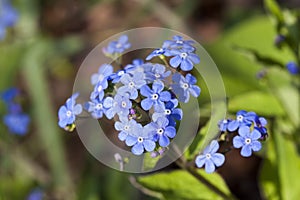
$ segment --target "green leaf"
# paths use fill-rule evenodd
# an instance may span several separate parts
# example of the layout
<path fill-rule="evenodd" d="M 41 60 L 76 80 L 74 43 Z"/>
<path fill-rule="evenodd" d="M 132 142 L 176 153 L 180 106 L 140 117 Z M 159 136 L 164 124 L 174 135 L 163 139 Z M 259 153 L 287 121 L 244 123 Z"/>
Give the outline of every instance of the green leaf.
<path fill-rule="evenodd" d="M 296 149 L 296 147 L 293 141 L 286 138 L 281 134 L 280 125 L 279 123 L 277 128 L 275 126 L 276 133 L 275 131 L 273 135 L 275 143 L 276 153 L 276 159 L 278 167 L 278 172 L 280 184 L 281 199 L 286 200 L 294 199 L 298 199 L 300 195 L 300 181 L 299 183 L 300 177 L 300 172 L 299 174 L 300 166 L 300 158 L 299 154 Z"/>
<path fill-rule="evenodd" d="M 253 91 L 251 92 L 245 93 L 234 97 L 229 100 L 229 103 L 228 107 L 231 112 L 234 112 L 245 109 L 256 112 L 261 115 L 266 116 L 281 116 L 285 115 L 285 112 L 278 100 L 272 95 L 265 92 L 259 91 Z"/>
<path fill-rule="evenodd" d="M 273 18 L 274 18 L 276 23 L 283 23 L 284 19 L 283 15 L 279 6 L 275 0 L 265 0 L 264 3 L 266 8 L 270 13 Z"/>
<path fill-rule="evenodd" d="M 214 193 L 210 190 L 205 185 L 200 182 L 193 176 L 186 171 L 180 170 L 174 170 L 176 171 L 159 173 L 156 174 L 138 177 L 137 181 L 144 187 L 155 192 L 162 194 L 163 198 L 167 200 L 183 200 L 218 199 L 222 199 L 221 197 Z M 208 174 L 202 170 L 197 170 L 200 174 L 206 178 L 211 182 L 217 184 L 216 186 L 222 191 L 230 197 L 230 192 L 222 178 L 216 173 L 212 174 Z"/>

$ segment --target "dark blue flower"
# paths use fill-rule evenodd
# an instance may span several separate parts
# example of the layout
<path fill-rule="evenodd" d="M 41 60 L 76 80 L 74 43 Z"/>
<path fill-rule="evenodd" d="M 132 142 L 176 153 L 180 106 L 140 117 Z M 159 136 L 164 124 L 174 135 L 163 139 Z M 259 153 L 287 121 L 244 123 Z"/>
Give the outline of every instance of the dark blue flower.
<path fill-rule="evenodd" d="M 3 121 L 6 126 L 8 127 L 9 131 L 10 132 L 19 135 L 23 135 L 27 133 L 28 131 L 28 126 L 30 122 L 30 118 L 27 114 L 21 113 L 8 113 L 3 117 Z"/>
<path fill-rule="evenodd" d="M 10 88 L 6 90 L 2 92 L 1 92 L 0 96 L 3 101 L 7 104 L 10 104 L 20 92 L 19 89 L 15 88 Z"/>
<path fill-rule="evenodd" d="M 161 47 L 163 48 L 156 49 L 149 54 L 146 58 L 146 60 L 150 60 L 154 57 L 161 56 L 163 55 L 170 56 L 169 52 L 167 48 Z"/>
<path fill-rule="evenodd" d="M 13 8 L 8 0 L 0 0 L 0 40 L 1 40 L 5 37 L 6 33 L 6 28 L 9 27 L 14 26 L 14 25 L 18 19 L 18 15 L 17 11 Z"/>
<path fill-rule="evenodd" d="M 254 128 L 258 130 L 261 134 L 262 135 L 261 139 L 266 139 L 264 138 L 268 137 L 267 128 L 266 129 L 267 121 L 264 117 L 256 116 L 254 122 Z"/>
<path fill-rule="evenodd" d="M 254 129 L 251 133 L 250 127 L 246 126 L 242 126 L 244 127 L 240 127 L 238 131 L 239 135 L 234 137 L 233 140 L 233 146 L 236 148 L 240 148 L 242 147 L 241 151 L 241 155 L 244 157 L 248 157 L 252 155 L 252 151 L 259 151 L 261 148 L 261 143 L 257 140 L 261 138 L 261 134 L 258 130 Z"/>
<path fill-rule="evenodd" d="M 171 58 L 169 62 L 170 62 L 170 65 L 174 68 L 178 68 L 180 65 L 180 69 L 184 71 L 189 71 L 193 69 L 194 65 L 200 63 L 200 59 L 198 55 L 190 51 L 180 50 L 172 50 L 171 53 L 174 57 Z"/>
<path fill-rule="evenodd" d="M 176 126 L 176 120 L 181 120 L 183 115 L 182 109 L 178 108 L 176 108 L 178 105 L 178 101 L 175 99 L 170 100 L 172 101 L 166 102 L 164 107 L 160 107 L 153 113 L 152 118 L 153 121 L 157 121 L 158 119 L 159 118 L 164 117 L 168 119 L 170 127 L 171 126 Z"/>
<path fill-rule="evenodd" d="M 82 111 L 82 107 L 80 104 L 76 104 L 76 99 L 79 95 L 78 93 L 74 93 L 66 102 L 65 105 L 61 106 L 59 110 L 58 115 L 59 120 L 58 124 L 61 128 L 65 128 L 68 125 L 70 125 L 74 123 L 76 119 L 76 115 L 79 115 Z"/>
<path fill-rule="evenodd" d="M 225 119 L 220 121 L 219 120 L 218 126 L 220 131 L 225 132 L 227 129 L 228 125 L 231 120 L 227 119 Z"/>
<path fill-rule="evenodd" d="M 33 190 L 32 190 L 27 197 L 27 200 L 42 200 L 43 198 L 43 191 L 41 189 L 37 188 Z"/>
<path fill-rule="evenodd" d="M 110 42 L 108 46 L 102 50 L 106 54 L 110 54 L 123 53 L 125 50 L 130 48 L 132 44 L 128 43 L 128 37 L 127 35 L 123 35 L 117 40 L 119 41 L 114 41 Z"/>
<path fill-rule="evenodd" d="M 125 142 L 127 146 L 132 146 L 131 152 L 135 155 L 141 155 L 144 151 L 145 150 L 149 152 L 153 151 L 155 148 L 156 144 L 154 140 L 153 135 L 149 134 L 148 132 L 144 131 L 144 127 L 142 127 L 139 123 L 137 127 L 136 125 L 133 131 L 126 137 Z"/>
<path fill-rule="evenodd" d="M 181 102 L 188 102 L 190 97 L 190 94 L 195 97 L 197 97 L 200 95 L 201 89 L 196 85 L 197 79 L 193 76 L 191 74 L 187 74 L 186 77 L 184 77 L 180 74 L 179 73 L 175 73 L 172 77 L 174 84 L 172 84 L 172 90 L 176 95 Z"/>
<path fill-rule="evenodd" d="M 150 110 L 153 105 L 155 110 L 157 106 L 162 107 L 164 106 L 164 102 L 168 102 L 171 98 L 171 94 L 167 91 L 163 91 L 164 87 L 164 84 L 160 81 L 155 81 L 152 86 L 152 89 L 149 88 L 149 86 L 145 85 L 142 87 L 141 86 L 140 92 L 143 96 L 148 97 L 141 101 L 141 105 L 144 110 Z"/>
<path fill-rule="evenodd" d="M 117 94 L 113 97 L 115 98 L 109 97 L 105 98 L 104 103 L 103 102 L 104 107 L 108 108 L 107 112 L 106 110 L 106 115 L 108 119 L 112 119 L 115 115 L 116 114 L 118 114 L 119 117 L 128 117 L 129 111 L 132 106 L 132 102 L 130 100 L 128 95 L 124 96 L 119 95 L 121 94 Z"/>
<path fill-rule="evenodd" d="M 131 77 L 129 74 L 125 74 L 120 80 L 124 85 L 120 87 L 117 89 L 117 93 L 123 96 L 127 93 L 129 94 L 129 98 L 132 99 L 136 99 L 138 96 L 138 89 L 139 89 L 144 85 L 146 84 L 144 73 L 141 72 L 137 73 L 139 72 L 135 73 Z"/>
<path fill-rule="evenodd" d="M 252 112 L 249 112 L 249 113 L 243 110 L 239 111 L 238 111 L 236 115 L 236 120 L 233 120 L 228 123 L 227 128 L 230 131 L 234 131 L 238 129 L 239 127 L 246 126 L 250 126 L 254 120 L 256 114 Z"/>
<path fill-rule="evenodd" d="M 196 158 L 195 162 L 197 167 L 200 168 L 204 166 L 205 164 L 205 170 L 207 173 L 211 173 L 215 171 L 215 166 L 219 167 L 220 166 L 224 163 L 225 159 L 225 156 L 222 154 L 217 152 L 219 148 L 219 145 L 217 141 L 215 140 L 213 140 L 210 144 L 210 145 L 205 148 L 202 154 L 198 155 Z"/>
<path fill-rule="evenodd" d="M 164 118 L 158 118 L 156 122 L 152 122 L 148 124 L 144 127 L 144 130 L 149 133 L 149 134 L 154 136 L 154 140 L 159 142 L 159 145 L 162 147 L 167 147 L 170 143 L 170 139 L 168 138 L 174 138 L 176 135 L 176 130 L 173 126 L 169 126 L 169 122 L 168 119 L 163 117 Z"/>
<path fill-rule="evenodd" d="M 286 65 L 286 67 L 289 72 L 289 73 L 294 75 L 299 73 L 299 69 L 300 70 L 298 65 L 294 62 L 288 62 Z"/>

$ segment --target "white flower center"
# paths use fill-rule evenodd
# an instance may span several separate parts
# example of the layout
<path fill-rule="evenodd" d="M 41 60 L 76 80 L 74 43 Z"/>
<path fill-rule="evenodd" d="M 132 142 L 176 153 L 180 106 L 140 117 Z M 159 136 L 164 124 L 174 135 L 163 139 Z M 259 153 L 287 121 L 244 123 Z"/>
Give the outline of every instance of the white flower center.
<path fill-rule="evenodd" d="M 205 155 L 207 159 L 210 159 L 211 158 L 211 154 L 209 153 L 208 153 Z"/>
<path fill-rule="evenodd" d="M 66 113 L 67 117 L 71 117 L 72 113 L 69 109 Z"/>
<path fill-rule="evenodd" d="M 121 76 L 125 74 L 126 73 L 122 70 L 118 72 L 118 76 Z"/>
<path fill-rule="evenodd" d="M 185 53 L 181 53 L 180 56 L 181 58 L 186 59 L 187 55 L 187 53 L 183 52 Z"/>
<path fill-rule="evenodd" d="M 183 44 L 183 41 L 181 40 L 177 40 L 176 43 L 179 44 Z"/>
<path fill-rule="evenodd" d="M 250 144 L 251 143 L 251 139 L 250 138 L 246 138 L 245 141 L 246 144 Z"/>
<path fill-rule="evenodd" d="M 223 124 L 227 124 L 228 122 L 225 118 L 223 121 Z"/>
<path fill-rule="evenodd" d="M 124 109 L 125 108 L 127 104 L 124 100 L 123 102 L 122 100 L 121 105 Z"/>
<path fill-rule="evenodd" d="M 161 48 L 157 50 L 156 53 L 159 54 L 163 53 L 165 51 Z"/>
<path fill-rule="evenodd" d="M 183 89 L 185 89 L 189 88 L 189 85 L 187 83 L 183 83 L 182 86 Z"/>
<path fill-rule="evenodd" d="M 117 43 L 116 48 L 121 48 L 122 46 L 122 44 L 121 43 Z"/>
<path fill-rule="evenodd" d="M 128 84 L 130 88 L 133 88 L 135 86 L 134 81 L 133 83 L 132 81 Z"/>
<path fill-rule="evenodd" d="M 103 89 L 103 88 L 102 85 L 98 86 L 97 90 L 99 91 L 97 92 L 101 92 Z"/>
<path fill-rule="evenodd" d="M 157 129 L 157 134 L 161 135 L 162 133 L 163 135 L 164 131 L 162 128 L 158 128 L 160 129 Z"/>
<path fill-rule="evenodd" d="M 243 121 L 243 116 L 242 115 L 238 115 L 237 117 L 237 121 Z"/>
<path fill-rule="evenodd" d="M 102 109 L 103 107 L 104 106 L 100 103 L 96 105 L 96 109 Z"/>
<path fill-rule="evenodd" d="M 155 75 L 156 78 L 160 78 L 161 75 L 157 73 Z"/>
<path fill-rule="evenodd" d="M 138 137 L 138 142 L 141 142 L 139 143 L 143 142 L 143 138 L 142 137 Z"/>
<path fill-rule="evenodd" d="M 153 94 L 152 97 L 153 100 L 157 100 L 159 96 L 157 95 L 159 94 Z"/>
<path fill-rule="evenodd" d="M 170 115 L 171 114 L 171 110 L 167 109 L 163 112 L 167 115 Z"/>

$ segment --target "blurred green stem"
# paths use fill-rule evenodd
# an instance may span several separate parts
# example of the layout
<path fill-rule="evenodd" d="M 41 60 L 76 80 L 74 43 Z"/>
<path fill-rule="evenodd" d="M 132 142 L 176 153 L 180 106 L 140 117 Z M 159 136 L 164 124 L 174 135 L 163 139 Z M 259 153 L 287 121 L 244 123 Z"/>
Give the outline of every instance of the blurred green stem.
<path fill-rule="evenodd" d="M 25 54 L 24 59 L 23 74 L 27 83 L 29 95 L 30 95 L 34 112 L 34 121 L 36 122 L 37 130 L 40 139 L 40 143 L 45 151 L 52 174 L 54 186 L 64 195 L 68 195 L 63 199 L 73 199 L 72 196 L 73 192 L 69 172 L 67 168 L 62 139 L 58 129 L 53 107 L 50 100 L 51 96 L 49 92 L 47 83 L 43 66 L 47 57 L 53 50 L 51 47 L 49 42 L 42 38 L 38 38 L 30 43 L 28 50 Z"/>

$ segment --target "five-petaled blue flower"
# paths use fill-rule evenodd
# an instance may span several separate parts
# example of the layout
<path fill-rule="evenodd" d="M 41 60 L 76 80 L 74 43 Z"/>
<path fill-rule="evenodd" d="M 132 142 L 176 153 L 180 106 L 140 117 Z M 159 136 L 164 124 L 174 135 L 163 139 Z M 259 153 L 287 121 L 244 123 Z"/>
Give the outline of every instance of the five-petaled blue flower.
<path fill-rule="evenodd" d="M 193 69 L 194 65 L 200 63 L 200 59 L 199 56 L 191 51 L 179 50 L 171 50 L 171 54 L 175 57 L 172 57 L 169 62 L 171 63 L 169 64 L 174 68 L 178 68 L 180 65 L 181 70 L 185 71 L 189 71 Z"/>
<path fill-rule="evenodd" d="M 6 28 L 9 27 L 14 26 L 14 25 L 18 19 L 18 14 L 16 10 L 12 7 L 9 1 L 10 0 L 0 0 L 0 40 L 1 40 L 5 37 L 6 33 Z"/>
<path fill-rule="evenodd" d="M 144 73 L 140 72 L 138 73 L 134 73 L 133 76 L 128 75 L 130 74 L 125 74 L 121 79 L 120 81 L 123 83 L 123 86 L 119 87 L 117 91 L 117 93 L 118 93 L 123 96 L 127 93 L 129 94 L 129 98 L 132 99 L 136 99 L 138 96 L 138 89 L 139 89 L 144 85 L 146 84 Z"/>
<path fill-rule="evenodd" d="M 61 128 L 65 128 L 68 125 L 70 125 L 74 123 L 76 118 L 76 115 L 79 115 L 82 111 L 82 105 L 80 104 L 76 104 L 76 99 L 79 95 L 79 93 L 74 93 L 68 100 L 67 98 L 66 104 L 60 107 L 58 114 L 59 121 L 58 124 Z"/>
<path fill-rule="evenodd" d="M 225 119 L 220 121 L 219 120 L 218 126 L 220 131 L 225 132 L 227 129 L 228 125 L 231 120 L 227 119 Z"/>
<path fill-rule="evenodd" d="M 212 140 L 212 141 L 209 146 L 208 146 L 204 149 L 203 153 L 197 156 L 195 162 L 197 167 L 200 168 L 204 166 L 205 164 L 205 170 L 207 173 L 211 173 L 215 171 L 215 166 L 219 167 L 223 164 L 225 160 L 225 156 L 222 154 L 217 152 L 219 148 L 219 145 L 217 141 L 216 140 Z"/>
<path fill-rule="evenodd" d="M 152 89 L 149 88 L 149 86 L 145 85 L 142 87 L 141 86 L 140 92 L 143 96 L 148 97 L 141 101 L 141 105 L 144 110 L 150 110 L 153 105 L 154 107 L 155 111 L 157 108 L 156 108 L 157 106 L 162 107 L 164 106 L 164 102 L 168 102 L 171 98 L 171 94 L 167 91 L 163 91 L 164 87 L 164 86 L 163 82 L 159 81 L 155 81 L 152 86 Z"/>
<path fill-rule="evenodd" d="M 9 131 L 10 132 L 18 135 L 22 135 L 26 134 L 28 130 L 28 126 L 30 122 L 30 118 L 27 114 L 21 113 L 8 113 L 3 117 L 3 121 L 6 126 L 8 127 Z"/>
<path fill-rule="evenodd" d="M 14 99 L 17 95 L 19 95 L 20 92 L 19 89 L 12 87 L 14 88 L 10 88 L 0 93 L 0 96 L 3 101 L 7 104 L 10 104 Z"/>
<path fill-rule="evenodd" d="M 117 131 L 120 131 L 118 135 L 118 137 L 121 141 L 125 141 L 128 135 L 133 133 L 138 127 L 136 126 L 141 126 L 141 125 L 137 123 L 134 119 L 129 119 L 126 117 L 120 117 L 120 121 L 115 122 L 114 126 Z"/>
<path fill-rule="evenodd" d="M 183 40 L 183 37 L 181 36 L 175 35 L 177 36 L 173 36 L 173 40 L 167 40 L 165 41 L 163 46 L 168 47 L 170 49 L 182 49 L 188 51 L 192 51 L 194 50 L 193 43 L 194 45 L 194 41 L 190 40 Z"/>
<path fill-rule="evenodd" d="M 126 35 L 122 35 L 117 41 L 113 41 L 109 43 L 109 45 L 105 48 L 103 50 L 105 54 L 109 54 L 122 53 L 127 49 L 128 49 L 132 46 L 130 45 L 132 44 L 128 43 L 128 36 Z"/>
<path fill-rule="evenodd" d="M 176 120 L 181 120 L 183 115 L 182 109 L 178 108 L 177 109 L 178 103 L 179 102 L 175 99 L 170 100 L 172 101 L 166 102 L 164 107 L 160 107 L 153 113 L 152 118 L 153 121 L 157 121 L 159 117 L 164 117 L 168 119 L 170 127 L 171 126 L 176 126 Z"/>
<path fill-rule="evenodd" d="M 150 134 L 146 131 L 144 129 L 141 124 L 138 124 L 130 134 L 126 137 L 125 142 L 127 146 L 132 146 L 131 151 L 134 155 L 141 155 L 144 151 L 145 150 L 149 152 L 153 151 L 155 148 L 156 144 L 154 140 L 153 135 Z"/>
<path fill-rule="evenodd" d="M 154 136 L 154 140 L 159 142 L 159 145 L 162 147 L 167 147 L 170 143 L 170 139 L 168 138 L 174 138 L 176 135 L 176 131 L 175 127 L 171 126 L 169 126 L 169 122 L 167 118 L 158 118 L 156 122 L 152 122 L 146 125 L 144 128 L 145 131 Z"/>
<path fill-rule="evenodd" d="M 289 73 L 294 75 L 299 73 L 300 69 L 298 65 L 294 62 L 288 62 L 286 65 L 286 67 L 289 72 Z"/>
<path fill-rule="evenodd" d="M 108 119 L 112 119 L 115 115 L 116 114 L 118 114 L 119 117 L 127 117 L 129 113 L 130 108 L 132 107 L 132 103 L 130 100 L 128 95 L 122 96 L 119 94 L 117 94 L 113 97 L 115 98 L 109 97 L 105 98 L 104 103 L 103 102 L 104 107 L 108 108 L 107 112 L 106 110 L 106 115 Z"/>
<path fill-rule="evenodd" d="M 104 99 L 97 98 L 91 99 L 91 101 L 87 102 L 86 102 L 84 106 L 87 111 L 90 112 L 92 117 L 96 119 L 99 119 L 103 117 L 103 114 L 106 114 L 106 110 L 107 112 L 108 108 L 104 107 Z"/>
<path fill-rule="evenodd" d="M 260 142 L 257 140 L 261 138 L 261 134 L 257 129 L 253 129 L 252 133 L 249 126 L 243 126 L 239 128 L 238 133 L 240 135 L 235 136 L 233 139 L 233 146 L 236 148 L 240 148 L 242 147 L 241 151 L 241 155 L 245 157 L 248 157 L 252 155 L 252 151 L 259 151 L 261 148 L 262 147 Z"/>
<path fill-rule="evenodd" d="M 98 73 L 96 73 L 91 76 L 91 84 L 94 85 L 95 85 L 100 82 L 106 81 L 107 83 L 107 80 L 113 72 L 113 67 L 110 65 L 108 64 L 104 64 L 100 66 L 98 70 Z"/>
<path fill-rule="evenodd" d="M 156 49 L 149 54 L 146 58 L 146 60 L 150 60 L 154 57 L 160 56 L 162 55 L 169 56 L 171 55 L 169 51 L 166 47 L 161 47 L 163 48 Z"/>
<path fill-rule="evenodd" d="M 238 129 L 239 127 L 246 126 L 250 126 L 252 123 L 255 117 L 255 113 L 251 112 L 249 112 L 249 113 L 243 110 L 239 111 L 238 111 L 236 115 L 236 120 L 233 120 L 228 123 L 227 128 L 230 131 L 234 131 Z"/>
<path fill-rule="evenodd" d="M 147 80 L 151 82 L 155 81 L 156 80 L 160 80 L 162 81 L 166 80 L 166 79 L 169 75 L 170 77 L 171 71 L 166 71 L 166 69 L 164 65 L 159 64 L 155 64 L 150 66 L 146 68 L 145 69 L 145 75 Z"/>
<path fill-rule="evenodd" d="M 197 79 L 193 76 L 191 74 L 187 74 L 186 77 L 184 77 L 180 74 L 179 73 L 175 73 L 172 77 L 174 84 L 172 84 L 172 90 L 177 96 L 179 100 L 180 101 L 186 103 L 189 101 L 190 95 L 190 94 L 195 97 L 197 97 L 200 95 L 201 89 L 196 85 Z"/>

